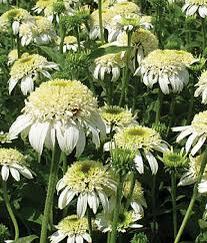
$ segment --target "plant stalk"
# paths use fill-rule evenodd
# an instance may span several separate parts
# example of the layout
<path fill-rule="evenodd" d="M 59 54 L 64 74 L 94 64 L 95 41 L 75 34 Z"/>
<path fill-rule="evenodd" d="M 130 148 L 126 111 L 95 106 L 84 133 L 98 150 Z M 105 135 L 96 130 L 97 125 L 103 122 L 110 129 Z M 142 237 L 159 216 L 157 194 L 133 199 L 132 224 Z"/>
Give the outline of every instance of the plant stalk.
<path fill-rule="evenodd" d="M 7 190 L 7 186 L 5 181 L 2 181 L 3 189 L 3 195 L 6 207 L 8 212 L 13 224 L 15 231 L 15 236 L 14 241 L 18 240 L 19 236 L 19 229 L 17 221 L 14 214 L 11 206 L 10 203 Z"/>
<path fill-rule="evenodd" d="M 131 178 L 130 190 L 129 193 L 127 197 L 126 207 L 125 207 L 127 211 L 129 207 L 132 199 L 133 194 L 136 181 L 135 173 L 132 173 Z"/>
<path fill-rule="evenodd" d="M 57 144 L 56 144 L 53 150 L 52 154 L 52 158 L 51 162 L 49 179 L 47 193 L 45 204 L 44 212 L 41 230 L 40 243 L 46 243 L 47 241 L 47 233 L 49 220 L 52 208 L 53 208 L 53 202 L 55 189 L 57 177 L 58 167 L 58 163 L 60 155 L 60 150 Z"/>
<path fill-rule="evenodd" d="M 87 213 L 88 223 L 88 227 L 89 233 L 91 237 L 91 238 L 93 242 L 93 230 L 92 223 L 91 210 L 92 209 L 88 208 Z"/>
<path fill-rule="evenodd" d="M 115 206 L 114 210 L 112 226 L 112 230 L 110 238 L 110 243 L 116 243 L 117 235 L 117 227 L 119 216 L 120 207 L 121 207 L 122 192 L 124 180 L 123 176 L 119 175 L 119 182 L 117 187 L 116 198 Z"/>
<path fill-rule="evenodd" d="M 160 121 L 162 108 L 163 100 L 163 94 L 160 88 L 159 87 L 158 97 L 158 101 L 157 99 L 158 105 L 156 112 L 155 123 L 157 125 L 158 125 Z"/>
<path fill-rule="evenodd" d="M 174 239 L 176 238 L 177 232 L 177 216 L 176 201 L 176 172 L 177 171 L 173 170 L 171 172 L 171 190 L 172 204 L 173 220 L 173 227 Z"/>
<path fill-rule="evenodd" d="M 205 18 L 201 18 L 202 29 L 203 37 L 203 53 L 205 51 L 206 45 L 206 35 L 205 22 Z"/>
<path fill-rule="evenodd" d="M 99 19 L 99 23 L 100 33 L 101 43 L 103 46 L 104 42 L 104 34 L 103 25 L 102 10 L 102 0 L 98 0 L 98 5 Z"/>
<path fill-rule="evenodd" d="M 204 153 L 202 160 L 200 169 L 197 180 L 194 186 L 193 192 L 190 203 L 188 207 L 187 211 L 181 225 L 177 235 L 175 239 L 174 243 L 179 243 L 180 239 L 187 224 L 189 219 L 190 219 L 193 208 L 198 194 L 198 184 L 201 182 L 203 174 L 204 173 L 207 162 L 207 149 Z"/>

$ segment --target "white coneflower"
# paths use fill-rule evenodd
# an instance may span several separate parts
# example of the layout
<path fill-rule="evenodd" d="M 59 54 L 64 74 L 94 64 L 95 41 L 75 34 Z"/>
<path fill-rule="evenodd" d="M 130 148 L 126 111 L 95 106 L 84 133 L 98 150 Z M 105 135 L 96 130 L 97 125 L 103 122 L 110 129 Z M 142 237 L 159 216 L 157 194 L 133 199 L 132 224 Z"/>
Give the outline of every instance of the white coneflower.
<path fill-rule="evenodd" d="M 191 16 L 195 14 L 196 12 L 200 17 L 205 18 L 207 15 L 207 0 L 185 0 L 185 3 L 182 9 L 182 10 L 184 13 L 185 11 L 187 16 Z"/>
<path fill-rule="evenodd" d="M 157 37 L 148 30 L 147 30 L 140 28 L 134 32 L 133 33 L 131 39 L 131 44 L 134 48 L 132 55 L 132 59 L 134 70 L 136 70 L 138 64 L 139 65 L 140 64 L 144 57 L 145 57 L 151 52 L 157 49 L 158 47 L 158 41 Z M 119 46 L 127 46 L 127 34 L 125 33 L 121 34 L 123 35 L 119 35 L 115 44 Z"/>
<path fill-rule="evenodd" d="M 53 150 L 56 138 L 60 148 L 63 151 L 67 154 L 70 154 L 76 147 L 76 156 L 79 156 L 83 152 L 86 141 L 86 133 L 92 132 L 92 141 L 97 147 L 100 145 L 99 134 L 104 138 L 105 132 L 105 126 L 98 113 L 98 108 L 97 101 L 93 96 L 91 91 L 86 86 L 75 80 L 69 80 L 55 79 L 41 84 L 39 88 L 32 92 L 26 101 L 23 110 L 23 114 L 19 116 L 10 128 L 9 132 L 11 138 L 16 138 L 19 133 L 25 132 L 28 134 L 30 143 L 34 149 L 41 154 L 43 149 L 43 145 Z"/>
<path fill-rule="evenodd" d="M 78 48 L 79 48 L 78 45 L 77 38 L 74 36 L 67 36 L 64 38 L 63 47 L 63 51 L 64 53 L 68 51 L 72 51 L 77 52 Z M 81 49 L 82 48 L 84 48 L 83 43 L 82 41 L 80 44 Z M 60 44 L 60 38 L 58 38 L 57 43 L 59 46 Z"/>
<path fill-rule="evenodd" d="M 78 196 L 77 205 L 77 215 L 82 218 L 85 214 L 88 206 L 92 209 L 94 214 L 96 214 L 100 203 L 101 203 L 103 208 L 105 212 L 109 210 L 109 204 L 107 195 L 105 190 L 116 190 L 116 184 L 109 172 L 107 170 L 100 162 L 94 161 L 84 160 L 86 161 L 79 161 L 73 164 L 68 170 L 62 179 L 61 178 L 56 187 L 58 192 L 62 190 L 59 197 L 58 202 L 58 208 L 62 209 L 68 205 L 76 196 Z"/>
<path fill-rule="evenodd" d="M 100 114 L 106 126 L 106 129 L 107 133 L 110 133 L 112 128 L 112 130 L 114 130 L 118 128 L 126 127 L 126 126 L 137 123 L 136 122 L 136 115 L 133 115 L 131 111 L 127 108 L 123 108 L 118 106 L 110 106 L 106 104 L 101 108 L 100 109 Z"/>
<path fill-rule="evenodd" d="M 126 1 L 124 2 L 119 2 L 108 8 L 107 7 L 102 10 L 103 27 L 108 31 L 108 41 L 111 42 L 116 40 L 117 36 L 120 32 L 120 29 L 117 30 L 117 21 L 113 21 L 114 17 L 117 16 L 123 16 L 127 13 L 128 14 L 138 14 L 140 13 L 140 9 L 135 3 Z M 99 18 L 98 9 L 91 14 L 90 21 L 90 30 L 89 37 L 92 39 L 96 39 L 97 37 L 101 38 L 100 37 Z"/>
<path fill-rule="evenodd" d="M 195 92 L 194 95 L 195 97 L 202 96 L 202 102 L 203 104 L 207 104 L 207 71 L 204 71 L 201 75 L 198 82 L 195 86 L 198 87 Z"/>
<path fill-rule="evenodd" d="M 30 44 L 33 40 L 35 43 L 42 44 L 46 44 L 52 41 L 56 38 L 56 34 L 53 26 L 51 22 L 45 17 L 39 16 L 35 16 L 33 20 L 34 21 L 27 22 L 22 24 L 20 27 L 19 35 L 20 35 L 22 47 L 23 46 Z"/>
<path fill-rule="evenodd" d="M 181 132 L 178 137 L 177 136 L 176 142 L 180 142 L 182 140 L 186 137 L 189 136 L 187 140 L 185 145 L 185 149 L 187 153 L 191 150 L 191 154 L 194 156 L 201 148 L 204 144 L 206 140 L 207 136 L 207 111 L 203 111 L 195 115 L 191 123 L 191 125 L 185 126 L 181 126 L 172 128 L 173 131 L 176 132 Z"/>
<path fill-rule="evenodd" d="M 27 55 L 23 54 L 21 58 L 14 62 L 10 72 L 9 86 L 9 93 L 11 93 L 14 88 L 19 81 L 20 83 L 21 90 L 24 95 L 26 95 L 34 90 L 34 81 L 37 80 L 40 74 L 48 78 L 52 78 L 49 72 L 47 71 L 54 70 L 59 70 L 58 65 L 53 62 L 48 62 L 46 58 L 37 54 Z"/>
<path fill-rule="evenodd" d="M 17 59 L 18 61 L 18 53 L 17 49 L 13 49 L 15 50 L 10 51 L 8 55 L 8 60 L 7 65 L 9 66 L 13 64 Z"/>
<path fill-rule="evenodd" d="M 137 213 L 134 211 L 133 210 L 129 211 L 122 209 L 119 214 L 119 217 L 117 225 L 117 231 L 120 232 L 124 233 L 131 228 L 131 229 L 135 229 L 140 228 L 143 226 L 139 224 L 136 222 L 141 219 L 144 216 L 140 213 Z M 103 212 L 97 215 L 96 218 L 95 222 L 97 226 L 98 230 L 99 230 L 104 233 L 113 231 L 112 230 L 113 216 L 113 212 L 114 208 L 112 205 L 115 203 L 111 202 L 110 203 L 110 210 L 106 213 Z"/>
<path fill-rule="evenodd" d="M 51 243 L 57 243 L 62 242 L 66 237 L 68 243 L 83 243 L 85 239 L 88 243 L 92 243 L 92 240 L 88 231 L 89 225 L 88 227 L 88 222 L 87 218 L 79 218 L 75 215 L 71 215 L 69 216 L 68 216 L 59 222 L 57 226 L 54 227 L 58 230 L 56 232 L 52 234 L 49 238 Z"/>
<path fill-rule="evenodd" d="M 13 8 L 3 13 L 0 17 L 0 27 L 1 31 L 7 32 L 11 29 L 9 28 L 12 27 L 13 33 L 15 35 L 17 35 L 19 32 L 20 25 L 25 22 L 31 19 L 32 17 L 27 10 L 20 8 Z"/>
<path fill-rule="evenodd" d="M 94 66 L 93 77 L 98 80 L 99 79 L 103 81 L 105 79 L 105 75 L 110 75 L 111 82 L 112 81 L 116 81 L 119 79 L 121 71 L 122 68 L 125 67 L 125 53 L 123 50 L 122 52 L 114 53 L 107 54 L 97 58 L 94 61 Z"/>
<path fill-rule="evenodd" d="M 159 134 L 155 130 L 150 128 L 137 125 L 135 126 L 131 126 L 123 129 L 117 132 L 114 137 L 114 142 L 116 147 L 121 148 L 128 149 L 136 153 L 136 156 L 134 160 L 135 164 L 135 167 L 139 173 L 144 173 L 144 167 L 143 158 L 144 156 L 147 160 L 150 166 L 152 173 L 152 174 L 156 174 L 158 169 L 158 164 L 156 159 L 154 155 L 152 154 L 156 151 L 163 152 L 169 149 L 165 141 L 162 140 Z"/>
<path fill-rule="evenodd" d="M 189 185 L 194 183 L 197 181 L 200 170 L 203 157 L 204 156 L 200 155 L 195 157 L 190 156 L 190 160 L 189 167 L 186 173 L 182 176 L 178 185 L 183 186 Z M 207 193 L 207 166 L 206 166 L 203 174 L 201 182 L 198 185 L 198 189 L 199 193 Z"/>
<path fill-rule="evenodd" d="M 15 180 L 18 181 L 20 180 L 20 174 L 29 179 L 31 179 L 33 178 L 32 174 L 28 168 L 27 169 L 27 164 L 24 156 L 19 152 L 15 149 L 0 148 L 0 158 L 1 172 L 1 176 L 4 181 L 7 181 L 8 178 L 10 173 Z"/>
<path fill-rule="evenodd" d="M 185 51 L 171 50 L 156 50 L 152 52 L 147 56 L 143 59 L 140 65 L 134 74 L 141 74 L 143 83 L 150 88 L 152 88 L 154 84 L 158 83 L 162 92 L 165 94 L 169 94 L 170 92 L 177 93 L 181 92 L 189 80 L 189 74 L 187 68 L 189 65 L 196 61 L 191 54 Z"/>
<path fill-rule="evenodd" d="M 140 213 L 143 214 L 143 211 L 144 213 L 143 207 L 147 207 L 146 201 L 145 201 L 143 189 L 140 182 L 136 181 L 134 187 L 132 196 L 130 204 L 132 208 L 136 213 Z M 129 179 L 130 179 L 129 177 L 128 180 L 124 182 L 123 193 L 124 197 L 127 199 L 130 193 L 131 187 L 131 183 Z"/>

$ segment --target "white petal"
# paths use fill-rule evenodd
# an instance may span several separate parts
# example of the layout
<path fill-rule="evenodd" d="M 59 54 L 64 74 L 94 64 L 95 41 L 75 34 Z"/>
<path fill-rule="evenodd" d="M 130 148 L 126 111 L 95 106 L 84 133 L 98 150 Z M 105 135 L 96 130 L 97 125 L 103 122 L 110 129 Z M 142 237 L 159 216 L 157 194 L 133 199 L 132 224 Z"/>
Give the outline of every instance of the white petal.
<path fill-rule="evenodd" d="M 143 174 L 144 172 L 144 165 L 142 157 L 140 152 L 138 151 L 136 156 L 134 160 L 135 164 L 135 166 L 137 170 L 140 174 Z"/>
<path fill-rule="evenodd" d="M 83 243 L 83 239 L 81 235 L 77 235 L 76 238 L 76 243 Z"/>
<path fill-rule="evenodd" d="M 196 133 L 192 133 L 187 140 L 185 146 L 186 153 L 188 153 L 192 145 L 196 139 L 197 138 L 197 134 Z"/>
<path fill-rule="evenodd" d="M 68 236 L 67 241 L 67 243 L 75 243 L 75 235 L 71 235 L 73 236 Z"/>
<path fill-rule="evenodd" d="M 190 128 L 189 128 L 185 130 L 180 133 L 176 140 L 176 142 L 180 142 L 181 140 L 187 136 L 192 133 L 192 129 Z"/>
<path fill-rule="evenodd" d="M 5 165 L 3 165 L 1 171 L 1 175 L 3 180 L 6 181 L 7 181 L 7 180 L 9 176 L 9 168 Z"/>
<path fill-rule="evenodd" d="M 67 186 L 61 193 L 58 199 L 58 208 L 62 209 L 67 206 L 67 199 L 66 201 L 68 193 L 70 193 L 70 190 Z"/>
<path fill-rule="evenodd" d="M 102 65 L 98 64 L 95 69 L 93 75 L 95 79 L 99 79 L 99 71 L 101 67 L 101 66 Z"/>
<path fill-rule="evenodd" d="M 19 133 L 20 133 L 25 129 L 31 125 L 32 123 L 31 117 L 27 115 L 20 115 L 12 125 L 9 130 L 9 135 L 10 139 L 12 139 L 16 138 Z"/>
<path fill-rule="evenodd" d="M 83 217 L 85 215 L 87 207 L 87 200 L 88 202 L 87 197 L 87 193 L 83 194 L 84 193 L 81 193 L 78 198 L 77 205 L 77 214 L 79 217 Z"/>
<path fill-rule="evenodd" d="M 86 141 L 85 133 L 83 129 L 80 129 L 79 132 L 79 136 L 76 147 L 76 155 L 74 156 L 79 157 L 83 152 L 85 147 Z"/>
<path fill-rule="evenodd" d="M 94 214 L 96 214 L 99 204 L 99 199 L 97 197 L 95 192 L 89 192 L 88 195 L 88 202 L 89 206 L 93 211 Z"/>
<path fill-rule="evenodd" d="M 98 191 L 98 193 L 101 203 L 103 207 L 104 212 L 110 211 L 109 210 L 109 203 L 108 198 L 105 193 L 106 192 L 100 191 Z"/>
<path fill-rule="evenodd" d="M 199 6 L 199 7 L 198 11 L 200 16 L 203 18 L 205 18 L 207 15 L 207 7 L 205 6 Z"/>
<path fill-rule="evenodd" d="M 152 174 L 156 174 L 158 169 L 158 164 L 156 159 L 151 152 L 145 152 L 146 157 L 149 163 L 152 173 Z"/>
<path fill-rule="evenodd" d="M 31 127 L 29 133 L 29 141 L 32 147 L 41 155 L 42 153 L 43 147 L 45 140 L 49 127 L 49 123 L 47 122 L 42 123 L 36 122 Z"/>
<path fill-rule="evenodd" d="M 187 15 L 191 16 L 191 15 L 195 14 L 196 10 L 197 12 L 198 6 L 199 5 L 193 5 L 191 6 L 187 9 L 186 14 Z"/>
<path fill-rule="evenodd" d="M 33 176 L 29 169 L 25 167 L 23 167 L 23 168 L 18 170 L 20 173 L 21 174 L 28 179 L 32 179 L 33 177 Z"/>
<path fill-rule="evenodd" d="M 66 186 L 62 177 L 57 183 L 56 188 L 57 192 L 58 192 L 64 188 Z"/>
<path fill-rule="evenodd" d="M 198 189 L 199 193 L 207 193 L 207 181 L 206 180 L 202 180 L 200 184 L 199 182 Z"/>
<path fill-rule="evenodd" d="M 55 232 L 49 237 L 51 241 L 51 243 L 58 243 L 62 241 L 66 236 L 66 235 L 62 233 L 58 230 L 58 231 Z"/>
<path fill-rule="evenodd" d="M 129 226 L 131 227 L 129 228 L 142 228 L 143 226 L 144 225 L 137 224 L 133 224 Z"/>
<path fill-rule="evenodd" d="M 179 132 L 187 129 L 188 128 L 192 127 L 190 126 L 180 126 L 178 127 L 173 127 L 172 130 L 174 132 Z"/>
<path fill-rule="evenodd" d="M 180 179 L 180 183 L 179 181 L 178 186 L 184 186 L 192 184 L 196 181 L 196 177 L 195 179 L 192 174 L 189 172 L 185 173 Z"/>
<path fill-rule="evenodd" d="M 14 168 L 10 167 L 10 171 L 13 178 L 17 181 L 21 180 L 20 179 L 20 175 L 18 170 Z"/>
<path fill-rule="evenodd" d="M 82 233 L 82 237 L 89 243 L 93 242 L 92 241 L 91 237 L 88 233 L 84 233 L 83 235 Z"/>
<path fill-rule="evenodd" d="M 193 148 L 192 147 L 191 154 L 194 156 L 202 146 L 204 143 L 206 139 L 206 135 L 202 135 L 204 136 L 201 136 L 195 146 Z"/>
<path fill-rule="evenodd" d="M 21 85 L 21 90 L 24 95 L 28 95 L 27 94 L 32 92 L 34 89 L 34 83 L 32 78 L 30 77 L 32 76 L 26 76 L 28 77 L 24 77 L 21 81 L 21 83 L 20 87 Z"/>
<path fill-rule="evenodd" d="M 9 93 L 10 95 L 12 91 L 18 82 L 20 80 L 10 78 L 8 82 L 9 84 Z"/>
<path fill-rule="evenodd" d="M 14 35 L 18 34 L 19 30 L 20 23 L 18 21 L 14 21 L 12 24 L 12 28 L 13 32 Z"/>
<path fill-rule="evenodd" d="M 65 142 L 64 146 L 66 151 L 62 150 L 67 153 L 65 154 L 70 154 L 72 152 L 76 145 L 78 141 L 79 137 L 79 129 L 75 126 L 71 126 L 69 127 L 65 130 L 64 137 Z"/>

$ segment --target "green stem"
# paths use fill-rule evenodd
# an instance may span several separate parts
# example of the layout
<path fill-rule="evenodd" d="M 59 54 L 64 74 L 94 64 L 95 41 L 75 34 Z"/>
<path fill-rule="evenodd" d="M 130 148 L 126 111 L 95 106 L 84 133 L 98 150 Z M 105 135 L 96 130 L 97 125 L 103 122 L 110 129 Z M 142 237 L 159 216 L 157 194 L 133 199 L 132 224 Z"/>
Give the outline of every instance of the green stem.
<path fill-rule="evenodd" d="M 204 173 L 207 162 L 207 149 L 203 155 L 203 156 L 200 169 L 197 180 L 194 186 L 193 193 L 192 197 L 186 213 L 179 230 L 174 242 L 175 243 L 179 243 L 180 239 L 187 224 L 189 219 L 190 219 L 195 202 L 198 194 L 198 184 L 201 182 L 203 174 Z"/>
<path fill-rule="evenodd" d="M 119 216 L 120 208 L 121 206 L 122 192 L 124 180 L 123 176 L 119 176 L 119 182 L 117 187 L 116 198 L 114 211 L 113 218 L 112 226 L 112 230 L 110 238 L 110 243 L 116 243 L 117 235 L 117 227 Z"/>
<path fill-rule="evenodd" d="M 167 136 L 171 128 L 175 118 L 175 108 L 176 102 L 176 98 L 173 94 L 171 101 L 170 107 L 169 114 L 170 119 L 168 127 L 167 134 Z"/>
<path fill-rule="evenodd" d="M 78 47 L 78 51 L 82 50 L 81 49 L 81 45 L 80 41 L 81 43 L 80 38 L 80 29 L 78 25 L 76 29 L 76 34 Z"/>
<path fill-rule="evenodd" d="M 88 223 L 88 227 L 89 233 L 91 237 L 91 238 L 93 242 L 93 230 L 92 223 L 91 210 L 92 209 L 88 208 L 87 213 Z"/>
<path fill-rule="evenodd" d="M 157 99 L 158 104 L 156 112 L 155 123 L 156 124 L 158 125 L 160 121 L 161 114 L 163 101 L 163 94 L 160 88 L 159 87 L 158 97 L 158 101 Z"/>
<path fill-rule="evenodd" d="M 173 226 L 174 232 L 173 230 L 174 235 L 174 239 L 176 238 L 177 232 L 177 216 L 176 201 L 176 172 L 177 171 L 173 170 L 171 172 L 171 190 L 172 204 L 173 220 Z"/>
<path fill-rule="evenodd" d="M 107 243 L 110 243 L 110 235 L 111 235 L 110 231 L 108 231 L 107 236 Z"/>
<path fill-rule="evenodd" d="M 193 114 L 193 109 L 194 111 L 193 107 L 194 109 L 194 87 L 191 87 L 190 89 L 190 93 L 191 99 L 190 97 L 190 102 L 188 110 L 187 121 L 186 119 L 186 124 L 189 124 L 191 122 Z"/>
<path fill-rule="evenodd" d="M 3 195 L 7 210 L 9 214 L 11 219 L 14 226 L 15 232 L 15 237 L 14 241 L 16 241 L 19 237 L 19 230 L 17 221 L 13 212 L 10 204 L 8 195 L 7 190 L 7 186 L 5 181 L 2 181 L 3 189 Z"/>
<path fill-rule="evenodd" d="M 156 175 L 152 175 L 152 211 L 153 223 L 152 221 L 153 229 L 153 240 L 154 240 L 156 232 Z"/>
<path fill-rule="evenodd" d="M 131 52 L 131 42 L 132 32 L 130 31 L 127 33 L 128 37 L 128 42 L 127 46 L 128 48 L 126 55 L 126 67 L 125 67 L 122 79 L 122 85 L 121 96 L 119 102 L 119 106 L 122 106 L 123 103 L 125 103 L 126 98 L 128 90 L 129 76 L 129 64 Z"/>
<path fill-rule="evenodd" d="M 21 56 L 21 47 L 19 35 L 18 34 L 16 38 L 17 46 L 17 50 L 18 58 L 22 57 Z"/>
<path fill-rule="evenodd" d="M 129 207 L 132 199 L 133 194 L 136 181 L 136 178 L 134 173 L 132 173 L 131 178 L 130 189 L 129 193 L 127 197 L 126 208 L 125 206 L 126 210 L 128 210 Z"/>
<path fill-rule="evenodd" d="M 202 27 L 203 39 L 203 53 L 206 47 L 206 35 L 205 22 L 205 18 L 201 18 Z"/>
<path fill-rule="evenodd" d="M 63 54 L 64 39 L 65 37 L 65 29 L 63 25 L 62 21 L 60 21 L 60 44 L 59 49 L 61 54 Z"/>
<path fill-rule="evenodd" d="M 98 0 L 98 5 L 99 19 L 99 25 L 100 31 L 101 43 L 103 46 L 104 42 L 104 34 L 103 25 L 102 10 L 102 0 Z"/>
<path fill-rule="evenodd" d="M 52 153 L 52 159 L 51 163 L 49 179 L 47 193 L 45 204 L 44 213 L 41 230 L 40 243 L 46 243 L 47 239 L 47 234 L 49 218 L 50 218 L 51 210 L 53 207 L 53 202 L 55 189 L 57 177 L 58 167 L 58 162 L 56 161 L 60 161 L 58 159 L 60 156 L 60 151 L 57 144 L 55 146 Z"/>

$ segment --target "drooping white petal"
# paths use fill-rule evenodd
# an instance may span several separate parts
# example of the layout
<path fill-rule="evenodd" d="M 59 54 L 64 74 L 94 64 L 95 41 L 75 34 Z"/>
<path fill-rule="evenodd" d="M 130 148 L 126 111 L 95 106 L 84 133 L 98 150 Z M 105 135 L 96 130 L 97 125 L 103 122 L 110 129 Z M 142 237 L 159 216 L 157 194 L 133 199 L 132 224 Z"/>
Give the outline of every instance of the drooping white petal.
<path fill-rule="evenodd" d="M 132 209 L 136 212 L 134 213 L 143 214 L 143 210 L 142 206 L 135 201 L 132 201 L 131 204 Z"/>
<path fill-rule="evenodd" d="M 196 181 L 196 178 L 189 172 L 185 173 L 180 179 L 180 183 L 179 181 L 178 186 L 184 186 L 192 184 Z"/>
<path fill-rule="evenodd" d="M 19 133 L 21 133 L 21 132 L 32 124 L 32 120 L 30 116 L 26 115 L 20 115 L 12 125 L 9 130 L 9 135 L 10 139 L 12 139 L 16 138 Z"/>
<path fill-rule="evenodd" d="M 207 181 L 205 180 L 203 180 L 199 183 L 198 188 L 199 193 L 207 193 Z"/>
<path fill-rule="evenodd" d="M 87 200 L 88 202 L 87 198 L 87 196 L 88 198 L 87 193 L 81 193 L 78 198 L 77 205 L 77 214 L 79 217 L 83 217 L 85 215 L 87 207 Z"/>
<path fill-rule="evenodd" d="M 6 181 L 7 181 L 7 180 L 9 176 L 9 170 L 8 166 L 4 165 L 3 165 L 1 169 L 1 175 L 3 180 Z"/>
<path fill-rule="evenodd" d="M 58 230 L 58 231 L 55 232 L 49 237 L 51 241 L 51 243 L 58 243 L 62 241 L 66 236 L 66 235 L 62 233 Z"/>
<path fill-rule="evenodd" d="M 23 78 L 22 77 L 21 84 L 21 89 L 22 93 L 26 96 L 27 94 L 32 92 L 34 89 L 34 84 L 33 80 L 31 76 L 27 76 Z"/>
<path fill-rule="evenodd" d="M 83 237 L 81 235 L 77 235 L 76 238 L 76 243 L 83 243 Z"/>
<path fill-rule="evenodd" d="M 67 153 L 65 154 L 70 154 L 72 152 L 76 145 L 78 141 L 79 137 L 79 129 L 75 126 L 71 126 L 67 128 L 66 129 L 64 135 L 64 149 L 63 151 Z"/>
<path fill-rule="evenodd" d="M 192 129 L 190 128 L 189 128 L 185 130 L 180 133 L 176 140 L 176 142 L 180 142 L 181 140 L 187 136 L 192 133 Z"/>
<path fill-rule="evenodd" d="M 20 173 L 21 174 L 28 179 L 32 179 L 33 177 L 32 173 L 31 172 L 28 168 L 24 167 L 23 168 L 18 170 Z"/>
<path fill-rule="evenodd" d="M 207 15 L 207 7 L 205 6 L 199 6 L 198 10 L 199 14 L 202 18 L 205 18 Z"/>
<path fill-rule="evenodd" d="M 187 140 L 185 146 L 186 153 L 188 153 L 189 152 L 192 145 L 196 139 L 197 138 L 197 134 L 196 133 L 192 133 Z"/>
<path fill-rule="evenodd" d="M 183 126 L 173 127 L 172 130 L 174 132 L 179 132 L 187 129 L 191 127 L 192 126 L 187 125 L 189 126 Z"/>
<path fill-rule="evenodd" d="M 79 136 L 76 147 L 76 152 L 75 156 L 78 157 L 83 153 L 85 147 L 86 141 L 85 133 L 83 129 L 80 129 L 79 132 Z"/>
<path fill-rule="evenodd" d="M 15 35 L 17 35 L 19 31 L 20 23 L 18 21 L 14 21 L 12 24 L 12 28 L 14 36 Z"/>
<path fill-rule="evenodd" d="M 150 166 L 152 173 L 152 174 L 156 174 L 158 169 L 158 164 L 156 159 L 151 152 L 147 151 L 149 152 L 146 151 L 145 154 Z"/>
<path fill-rule="evenodd" d="M 131 227 L 129 228 L 142 228 L 143 226 L 144 225 L 137 224 L 133 224 L 129 226 Z"/>
<path fill-rule="evenodd" d="M 93 75 L 95 79 L 99 79 L 99 73 L 101 66 L 102 65 L 98 64 L 95 69 Z"/>
<path fill-rule="evenodd" d="M 68 236 L 67 241 L 67 243 L 75 243 L 75 235 L 71 235 L 73 236 Z"/>
<path fill-rule="evenodd" d="M 9 167 L 12 177 L 17 181 L 21 180 L 20 179 L 20 175 L 18 170 L 14 168 L 10 167 Z"/>
<path fill-rule="evenodd" d="M 109 210 L 109 203 L 108 198 L 105 193 L 106 192 L 100 191 L 98 191 L 98 193 L 101 203 L 103 207 L 104 212 L 110 211 Z"/>
<path fill-rule="evenodd" d="M 67 194 L 70 193 L 70 190 L 67 186 L 60 194 L 59 198 L 58 199 L 58 208 L 62 209 L 67 206 L 66 201 L 67 203 L 66 197 L 67 199 Z"/>
<path fill-rule="evenodd" d="M 64 188 L 66 186 L 62 177 L 57 183 L 56 186 L 57 193 L 58 192 Z"/>
<path fill-rule="evenodd" d="M 88 202 L 89 206 L 93 211 L 94 214 L 96 214 L 99 204 L 99 201 L 97 197 L 95 192 L 89 192 L 88 195 Z"/>
<path fill-rule="evenodd" d="M 84 233 L 83 235 L 82 233 L 82 237 L 89 243 L 93 242 L 92 241 L 91 237 L 88 233 Z"/>
<path fill-rule="evenodd" d="M 202 135 L 204 136 L 201 136 L 195 146 L 192 148 L 191 153 L 193 156 L 195 155 L 202 146 L 206 140 L 206 135 Z"/>
<path fill-rule="evenodd" d="M 186 15 L 190 16 L 194 15 L 198 8 L 198 5 L 192 5 L 187 9 L 186 14 Z"/>
<path fill-rule="evenodd" d="M 135 166 L 135 167 L 140 174 L 143 174 L 144 172 L 144 165 L 142 157 L 140 152 L 138 150 L 136 157 L 134 158 Z"/>
<path fill-rule="evenodd" d="M 18 82 L 19 80 L 11 78 L 10 78 L 8 82 L 9 86 L 9 94 L 11 94 L 11 93 Z"/>
<path fill-rule="evenodd" d="M 45 122 L 43 123 L 35 122 L 31 127 L 29 133 L 29 141 L 32 147 L 41 155 L 42 153 L 43 147 L 45 140 L 49 127 L 49 122 Z"/>

